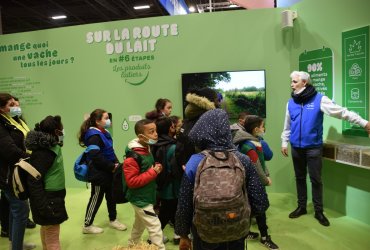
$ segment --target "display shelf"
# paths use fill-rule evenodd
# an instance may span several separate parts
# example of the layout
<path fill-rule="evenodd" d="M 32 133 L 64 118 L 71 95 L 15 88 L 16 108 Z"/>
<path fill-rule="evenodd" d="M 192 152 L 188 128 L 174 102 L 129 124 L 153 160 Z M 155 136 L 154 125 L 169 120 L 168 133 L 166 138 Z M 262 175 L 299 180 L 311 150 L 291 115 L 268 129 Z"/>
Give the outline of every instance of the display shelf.
<path fill-rule="evenodd" d="M 340 163 L 367 169 L 370 169 L 370 147 L 354 145 L 340 143 L 334 142 L 326 141 L 323 146 L 323 158 L 334 161 Z"/>

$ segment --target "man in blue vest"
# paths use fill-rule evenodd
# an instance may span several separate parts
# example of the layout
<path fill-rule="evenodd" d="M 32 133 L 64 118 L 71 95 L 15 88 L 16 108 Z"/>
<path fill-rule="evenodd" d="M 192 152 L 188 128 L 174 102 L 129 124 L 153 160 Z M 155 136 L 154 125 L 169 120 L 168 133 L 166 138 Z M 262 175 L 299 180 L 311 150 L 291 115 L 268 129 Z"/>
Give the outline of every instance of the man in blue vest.
<path fill-rule="evenodd" d="M 281 136 L 282 142 L 282 147 L 281 151 L 284 156 L 288 157 L 288 141 L 291 145 L 291 151 L 295 173 L 298 203 L 298 208 L 289 214 L 289 218 L 297 218 L 307 213 L 306 207 L 307 203 L 307 191 L 306 182 L 307 168 L 309 174 L 312 186 L 312 196 L 315 213 L 315 217 L 322 225 L 327 226 L 331 225 L 323 213 L 323 192 L 321 176 L 322 163 L 323 125 L 323 115 L 326 114 L 333 117 L 351 122 L 365 128 L 370 135 L 370 123 L 359 116 L 358 114 L 336 104 L 326 96 L 317 92 L 310 82 L 310 76 L 307 72 L 299 71 L 293 71 L 290 76 L 291 78 L 292 98 L 288 101 L 286 111 L 284 129 Z"/>

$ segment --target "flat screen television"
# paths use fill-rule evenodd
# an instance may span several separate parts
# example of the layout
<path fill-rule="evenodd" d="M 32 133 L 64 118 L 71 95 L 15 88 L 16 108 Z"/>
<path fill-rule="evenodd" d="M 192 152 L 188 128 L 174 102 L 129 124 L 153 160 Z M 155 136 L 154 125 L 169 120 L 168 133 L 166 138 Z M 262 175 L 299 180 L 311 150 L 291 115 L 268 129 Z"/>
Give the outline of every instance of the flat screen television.
<path fill-rule="evenodd" d="M 266 118 L 266 89 L 265 70 L 244 70 L 240 71 L 228 71 L 212 72 L 190 73 L 182 73 L 182 86 L 183 108 L 183 113 L 187 103 L 186 103 L 185 97 L 190 89 L 195 88 L 209 87 L 217 91 L 221 106 L 229 115 L 230 122 L 235 122 L 238 118 L 239 113 L 244 112 Z"/>

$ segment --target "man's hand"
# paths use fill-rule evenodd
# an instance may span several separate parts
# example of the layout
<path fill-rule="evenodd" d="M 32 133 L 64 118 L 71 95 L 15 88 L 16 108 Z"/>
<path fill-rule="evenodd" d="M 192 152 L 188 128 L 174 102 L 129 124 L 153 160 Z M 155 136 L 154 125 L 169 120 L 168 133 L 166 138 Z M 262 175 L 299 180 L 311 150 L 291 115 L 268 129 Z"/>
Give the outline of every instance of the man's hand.
<path fill-rule="evenodd" d="M 179 250 L 192 250 L 191 240 L 187 237 L 182 237 L 181 235 L 179 246 Z"/>
<path fill-rule="evenodd" d="M 283 156 L 288 157 L 288 148 L 287 147 L 283 147 L 282 146 L 281 151 L 283 155 Z"/>
<path fill-rule="evenodd" d="M 368 122 L 364 128 L 365 128 L 365 129 L 368 133 L 369 135 L 370 133 L 370 122 Z"/>

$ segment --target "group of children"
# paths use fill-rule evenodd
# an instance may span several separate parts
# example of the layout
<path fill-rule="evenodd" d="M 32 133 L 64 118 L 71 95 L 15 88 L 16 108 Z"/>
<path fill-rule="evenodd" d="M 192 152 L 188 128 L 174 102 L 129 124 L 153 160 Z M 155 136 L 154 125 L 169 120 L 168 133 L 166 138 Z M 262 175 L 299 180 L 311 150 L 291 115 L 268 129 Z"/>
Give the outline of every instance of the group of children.
<path fill-rule="evenodd" d="M 182 224 L 186 224 L 184 217 L 191 217 L 188 212 L 193 210 L 187 205 L 178 204 L 179 196 L 187 196 L 179 193 L 181 188 L 185 190 L 186 182 L 181 184 L 183 172 L 179 166 L 179 161 L 176 157 L 176 147 L 181 147 L 183 143 L 177 143 L 177 139 L 195 132 L 194 125 L 198 123 L 199 118 L 206 112 L 217 108 L 217 103 L 214 99 L 203 96 L 199 96 L 201 92 L 196 93 L 190 93 L 191 97 L 199 97 L 214 104 L 214 108 L 204 109 L 189 125 L 189 119 L 185 119 L 181 130 L 176 133 L 176 124 L 163 113 L 157 112 L 158 116 L 154 120 L 147 119 L 136 122 L 135 131 L 137 138 L 130 142 L 126 150 L 126 155 L 130 156 L 130 151 L 134 151 L 140 155 L 141 161 L 128 157 L 124 162 L 123 168 L 129 189 L 128 199 L 131 203 L 135 211 L 135 220 L 128 245 L 139 244 L 144 228 L 148 230 L 151 243 L 156 245 L 160 249 L 164 249 L 164 238 L 162 231 L 169 221 L 174 221 L 176 216 L 179 220 L 176 224 L 176 232 L 181 236 L 180 249 L 190 248 L 188 233 L 194 232 L 194 229 L 187 231 L 182 231 Z M 229 129 L 232 133 L 233 139 L 233 148 L 237 148 L 239 152 L 249 157 L 258 174 L 259 182 L 264 186 L 271 185 L 271 181 L 265 161 L 271 160 L 273 154 L 267 143 L 263 139 L 265 128 L 263 119 L 257 116 L 240 113 L 238 123 L 231 125 Z M 254 213 L 261 236 L 260 242 L 270 249 L 279 249 L 268 233 L 268 228 L 266 220 L 266 210 L 261 209 L 262 212 Z M 206 130 L 207 137 L 211 132 L 207 131 L 207 126 L 220 121 L 208 120 L 202 125 L 199 134 Z M 188 138 L 190 145 L 186 146 L 194 148 L 191 156 L 200 151 L 201 147 L 194 144 L 194 138 Z M 250 231 L 246 239 L 258 239 L 260 234 Z M 182 168 L 191 168 L 193 161 L 189 156 Z M 154 205 L 159 203 L 157 197 L 160 201 L 159 216 L 157 221 Z M 202 244 L 197 245 L 197 240 L 193 239 L 193 249 L 203 250 Z M 190 106 L 195 105 L 191 98 L 187 98 Z M 264 203 L 268 205 L 267 194 Z M 214 145 L 221 143 L 215 139 Z M 152 119 L 155 112 L 150 112 Z M 183 134 L 186 127 L 188 129 L 187 133 Z M 181 210 L 187 211 L 185 216 Z M 200 103 L 195 102 L 198 108 Z M 214 139 L 208 138 L 208 142 Z M 222 138 L 218 138 L 222 144 Z M 191 183 L 189 190 L 193 188 Z M 260 192 L 266 193 L 265 190 Z"/>
<path fill-rule="evenodd" d="M 138 244 L 145 229 L 149 232 L 149 242 L 161 249 L 165 249 L 163 230 L 169 222 L 176 224 L 175 243 L 180 243 L 180 249 L 190 248 L 190 234 L 189 212 L 183 213 L 184 204 L 178 204 L 182 189 L 186 189 L 186 178 L 183 178 L 185 168 L 191 169 L 191 164 L 195 162 L 189 158 L 199 153 L 203 146 L 195 143 L 197 136 L 208 130 L 202 127 L 209 123 L 213 126 L 221 121 L 224 126 L 228 121 L 223 113 L 217 114 L 218 106 L 217 93 L 208 87 L 188 92 L 186 97 L 187 103 L 184 122 L 176 116 L 171 117 L 172 103 L 167 99 L 158 99 L 155 110 L 146 114 L 147 119 L 140 120 L 135 125 L 136 138 L 129 142 L 125 151 L 126 157 L 122 165 L 113 150 L 113 141 L 107 129 L 112 125 L 107 111 L 100 109 L 94 110 L 81 126 L 78 139 L 81 146 L 97 145 L 97 148 L 88 152 L 87 157 L 90 167 L 88 179 L 91 184 L 91 195 L 86 210 L 84 224 L 82 232 L 89 234 L 103 233 L 103 229 L 92 224 L 104 197 L 107 202 L 108 213 L 111 227 L 123 231 L 128 227 L 117 220 L 116 204 L 112 197 L 112 184 L 113 173 L 121 166 L 128 189 L 126 197 L 132 206 L 135 213 L 135 219 L 129 240 L 129 246 Z M 41 226 L 41 238 L 44 249 L 61 249 L 59 239 L 60 224 L 68 218 L 64 202 L 65 196 L 63 161 L 61 150 L 63 143 L 64 131 L 60 116 L 48 116 L 36 125 L 35 130 L 24 135 L 27 147 L 32 150 L 30 163 L 42 173 L 42 178 L 37 180 L 29 178 L 31 208 L 35 222 Z M 260 117 L 241 113 L 238 123 L 228 128 L 227 134 L 232 132 L 234 141 L 217 136 L 206 139 L 206 143 L 232 149 L 236 148 L 243 154 L 248 156 L 257 170 L 259 180 L 256 186 L 272 185 L 265 162 L 272 158 L 272 151 L 263 140 L 264 122 Z M 260 188 L 261 210 L 255 215 L 261 236 L 261 242 L 270 249 L 279 249 L 267 233 L 266 212 L 268 201 L 264 190 Z M 210 116 L 221 114 L 222 119 L 208 120 L 204 114 L 210 112 Z M 202 250 L 202 244 L 198 244 L 196 232 L 193 241 L 194 249 Z M 245 238 L 249 239 L 258 239 L 258 233 L 250 232 Z M 1 115 L 8 119 L 11 115 L 5 108 Z M 198 124 L 201 117 L 203 125 Z M 235 246 L 242 244 L 238 241 Z M 181 220 L 176 223 L 175 218 Z"/>

